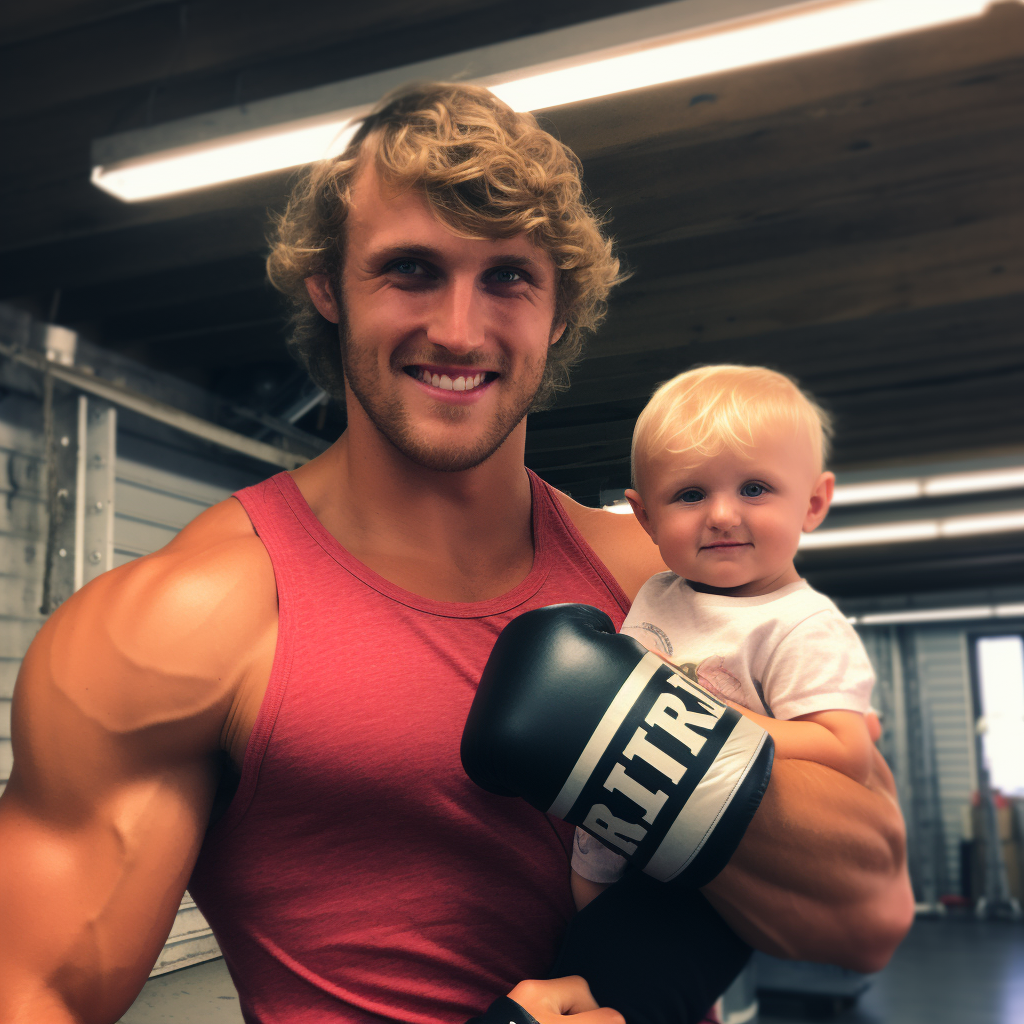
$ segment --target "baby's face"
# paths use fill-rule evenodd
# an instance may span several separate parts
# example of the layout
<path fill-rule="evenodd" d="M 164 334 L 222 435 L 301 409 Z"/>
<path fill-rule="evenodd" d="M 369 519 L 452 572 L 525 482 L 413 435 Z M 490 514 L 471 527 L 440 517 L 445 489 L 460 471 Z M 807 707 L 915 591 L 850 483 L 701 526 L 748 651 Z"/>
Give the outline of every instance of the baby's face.
<path fill-rule="evenodd" d="M 639 519 L 657 545 L 666 564 L 682 578 L 743 597 L 768 593 L 800 578 L 792 565 L 802 532 L 814 529 L 826 515 L 834 481 L 832 473 L 820 473 L 809 438 L 796 432 L 768 432 L 756 447 L 741 456 L 727 450 L 709 459 L 660 451 L 641 468 L 642 494 L 627 491 Z"/>

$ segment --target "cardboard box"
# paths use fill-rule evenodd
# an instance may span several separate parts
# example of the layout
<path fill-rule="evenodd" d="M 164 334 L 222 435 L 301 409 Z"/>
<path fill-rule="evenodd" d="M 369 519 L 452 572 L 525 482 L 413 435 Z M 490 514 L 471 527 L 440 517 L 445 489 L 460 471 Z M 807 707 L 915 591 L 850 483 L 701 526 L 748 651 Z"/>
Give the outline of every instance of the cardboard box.
<path fill-rule="evenodd" d="M 1003 858 L 1006 870 L 1010 896 L 1020 900 L 1024 899 L 1022 884 L 1024 880 L 1024 847 L 1016 840 L 1007 840 L 1001 843 Z M 986 894 L 987 847 L 983 842 L 976 839 L 972 845 L 971 870 L 971 898 L 976 900 Z"/>
<path fill-rule="evenodd" d="M 1019 802 L 1010 800 L 997 795 L 996 802 L 996 821 L 1000 841 L 1019 840 L 1023 838 L 1018 831 L 1018 820 L 1020 816 L 1017 812 L 1014 805 Z M 971 807 L 971 818 L 972 838 L 983 841 L 988 839 L 988 831 L 982 806 L 977 804 Z"/>

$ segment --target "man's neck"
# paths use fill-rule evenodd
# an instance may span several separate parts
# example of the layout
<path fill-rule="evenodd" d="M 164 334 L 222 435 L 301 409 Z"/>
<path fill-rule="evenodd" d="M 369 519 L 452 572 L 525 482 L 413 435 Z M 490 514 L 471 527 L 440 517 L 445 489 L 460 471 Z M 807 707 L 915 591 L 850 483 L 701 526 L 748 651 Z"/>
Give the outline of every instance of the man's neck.
<path fill-rule="evenodd" d="M 292 473 L 294 480 L 320 522 L 353 555 L 388 581 L 420 596 L 445 601 L 477 601 L 499 596 L 516 586 L 531 570 L 533 555 L 530 483 L 524 467 L 525 420 L 487 461 L 469 470 L 446 473 L 415 464 L 378 435 L 367 437 L 356 425 L 340 438 L 326 453 Z"/>

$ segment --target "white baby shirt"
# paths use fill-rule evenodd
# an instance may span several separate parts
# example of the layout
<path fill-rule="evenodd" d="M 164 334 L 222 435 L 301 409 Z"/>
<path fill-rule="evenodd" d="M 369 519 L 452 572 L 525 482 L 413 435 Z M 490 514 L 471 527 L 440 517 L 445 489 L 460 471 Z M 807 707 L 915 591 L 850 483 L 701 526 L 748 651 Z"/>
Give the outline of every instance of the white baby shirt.
<path fill-rule="evenodd" d="M 733 597 L 697 592 L 673 572 L 654 575 L 640 590 L 620 630 L 649 649 L 667 654 L 676 664 L 695 664 L 698 681 L 707 689 L 755 712 L 786 720 L 813 712 L 831 710 L 867 711 L 874 680 L 872 667 L 859 637 L 833 602 L 801 580 L 772 593 L 756 597 Z M 614 881 L 621 875 L 625 860 L 585 833 L 577 829 L 572 864 L 577 873 L 596 882 Z"/>

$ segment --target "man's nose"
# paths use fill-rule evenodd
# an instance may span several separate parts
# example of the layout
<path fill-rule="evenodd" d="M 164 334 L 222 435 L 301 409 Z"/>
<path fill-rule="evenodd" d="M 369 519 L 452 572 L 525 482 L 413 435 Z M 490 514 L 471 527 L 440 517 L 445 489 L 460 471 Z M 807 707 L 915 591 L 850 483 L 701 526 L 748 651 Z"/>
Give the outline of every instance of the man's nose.
<path fill-rule="evenodd" d="M 427 329 L 428 341 L 445 348 L 454 354 L 463 354 L 480 347 L 484 339 L 483 311 L 480 305 L 476 282 L 468 276 L 454 275 L 435 293 L 436 299 L 432 305 Z"/>
<path fill-rule="evenodd" d="M 722 494 L 713 495 L 707 504 L 707 523 L 713 528 L 723 530 L 739 525 L 741 518 L 737 504 L 730 496 Z"/>

